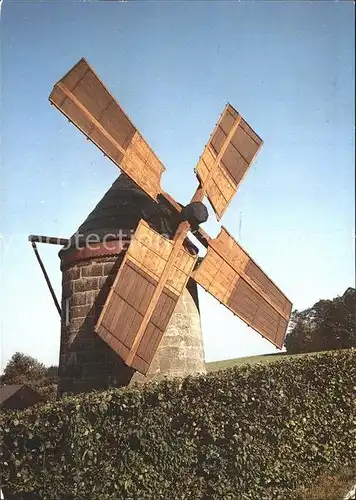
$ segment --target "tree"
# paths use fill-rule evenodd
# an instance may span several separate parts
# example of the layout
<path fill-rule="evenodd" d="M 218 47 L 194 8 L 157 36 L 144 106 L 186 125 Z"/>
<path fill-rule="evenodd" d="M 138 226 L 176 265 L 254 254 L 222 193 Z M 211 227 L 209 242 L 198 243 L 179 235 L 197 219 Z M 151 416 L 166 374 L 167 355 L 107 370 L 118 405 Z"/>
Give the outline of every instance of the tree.
<path fill-rule="evenodd" d="M 294 311 L 292 315 L 290 327 L 285 343 L 286 350 L 289 354 L 327 350 L 342 348 L 356 347 L 356 292 L 354 288 L 348 288 L 343 295 L 337 297 L 332 300 L 320 300 L 311 307 L 302 311 Z"/>
<path fill-rule="evenodd" d="M 47 371 L 45 366 L 34 358 L 31 357 L 19 352 L 16 352 L 9 361 L 4 369 L 4 373 L 1 378 L 2 384 L 10 385 L 11 384 L 36 383 L 36 384 L 46 378 Z"/>
<path fill-rule="evenodd" d="M 58 377 L 58 368 L 54 366 L 48 368 L 42 363 L 32 357 L 19 352 L 16 352 L 8 362 L 0 379 L 2 385 L 22 384 L 25 383 L 46 397 L 52 397 L 56 392 L 56 384 Z"/>
<path fill-rule="evenodd" d="M 55 382 L 59 381 L 58 380 L 58 366 L 57 366 L 52 365 L 47 368 L 47 374 L 48 378 L 49 378 Z"/>

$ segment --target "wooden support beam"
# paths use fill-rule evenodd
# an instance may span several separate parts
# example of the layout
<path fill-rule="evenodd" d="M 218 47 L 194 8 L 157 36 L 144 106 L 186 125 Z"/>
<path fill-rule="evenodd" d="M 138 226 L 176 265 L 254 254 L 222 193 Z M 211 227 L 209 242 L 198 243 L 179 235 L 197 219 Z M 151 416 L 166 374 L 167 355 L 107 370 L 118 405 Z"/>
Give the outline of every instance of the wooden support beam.
<path fill-rule="evenodd" d="M 63 238 L 44 236 L 38 235 L 30 235 L 28 236 L 28 240 L 32 243 L 44 243 L 58 245 L 65 246 L 69 243 L 69 239 Z"/>
<path fill-rule="evenodd" d="M 62 315 L 60 306 L 49 278 L 44 265 L 39 254 L 36 244 L 36 242 L 32 241 L 31 243 L 37 260 L 39 264 L 50 292 L 55 305 L 58 312 L 60 316 Z"/>

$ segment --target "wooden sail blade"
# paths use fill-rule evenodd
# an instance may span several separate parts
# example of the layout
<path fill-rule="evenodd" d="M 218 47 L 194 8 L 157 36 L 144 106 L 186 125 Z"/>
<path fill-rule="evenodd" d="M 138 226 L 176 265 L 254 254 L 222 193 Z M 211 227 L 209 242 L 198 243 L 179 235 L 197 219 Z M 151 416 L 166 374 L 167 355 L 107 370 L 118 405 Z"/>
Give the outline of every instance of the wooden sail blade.
<path fill-rule="evenodd" d="M 125 173 L 155 201 L 161 190 L 160 180 L 165 168 L 139 132 L 114 98 L 103 84 L 84 58 L 82 58 L 60 81 L 56 83 L 48 99 L 72 122 Z"/>
<path fill-rule="evenodd" d="M 291 312 L 292 304 L 288 299 L 223 227 L 217 238 L 208 240 L 208 252 L 196 270 L 192 274 L 193 279 L 251 327 L 279 348 L 282 348 Z"/>
<path fill-rule="evenodd" d="M 229 103 L 225 108 L 200 158 L 195 170 L 198 178 L 206 192 L 206 194 L 219 220 L 227 208 L 251 164 L 263 143 L 262 139 L 258 136 L 235 109 Z"/>
<path fill-rule="evenodd" d="M 141 337 L 137 340 L 137 336 L 154 294 L 173 249 L 174 243 L 151 229 L 147 223 L 141 220 L 119 270 L 102 311 L 95 329 L 98 334 L 125 362 L 133 358 L 128 364 L 140 372 L 146 374 L 178 301 L 185 287 L 196 261 L 196 257 L 191 255 L 182 247 L 179 252 L 169 273 L 166 283 Z"/>

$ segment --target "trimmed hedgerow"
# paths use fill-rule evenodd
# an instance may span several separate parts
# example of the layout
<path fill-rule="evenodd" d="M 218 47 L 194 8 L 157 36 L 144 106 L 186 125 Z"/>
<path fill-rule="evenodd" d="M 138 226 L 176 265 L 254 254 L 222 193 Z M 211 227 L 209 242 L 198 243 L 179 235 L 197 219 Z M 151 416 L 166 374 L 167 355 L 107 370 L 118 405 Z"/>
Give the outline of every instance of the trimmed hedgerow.
<path fill-rule="evenodd" d="M 296 487 L 310 484 L 320 473 L 355 464 L 356 420 L 355 392 L 356 388 L 356 351 L 351 349 L 264 365 L 245 366 L 202 376 L 151 384 L 144 388 L 129 388 L 69 397 L 21 412 L 4 413 L 1 417 L 3 475 L 2 482 L 10 492 L 36 492 L 43 498 L 52 500 L 60 498 L 101 500 L 108 499 L 157 500 L 161 499 L 228 500 L 282 499 L 291 498 Z"/>

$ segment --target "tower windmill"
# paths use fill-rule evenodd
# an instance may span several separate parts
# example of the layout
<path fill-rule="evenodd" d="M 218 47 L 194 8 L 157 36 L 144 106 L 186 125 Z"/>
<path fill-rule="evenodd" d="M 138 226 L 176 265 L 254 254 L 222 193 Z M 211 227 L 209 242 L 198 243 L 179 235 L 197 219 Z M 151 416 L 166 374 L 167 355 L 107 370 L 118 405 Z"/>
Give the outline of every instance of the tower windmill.
<path fill-rule="evenodd" d="M 126 246 L 123 258 L 114 273 L 111 285 L 104 296 L 94 327 L 96 334 L 119 356 L 126 366 L 146 375 L 172 315 L 189 279 L 193 280 L 207 291 L 232 312 L 277 347 L 282 348 L 290 316 L 292 304 L 223 226 L 214 240 L 199 225 L 207 220 L 207 211 L 202 201 L 207 196 L 218 221 L 225 212 L 263 142 L 242 117 L 230 104 L 226 105 L 195 168 L 197 187 L 186 207 L 178 203 L 161 188 L 161 179 L 165 167 L 83 57 L 53 88 L 49 99 L 68 119 L 130 178 L 133 183 L 155 203 L 162 203 L 171 213 L 170 230 L 164 235 L 159 233 L 149 221 L 140 220 L 133 235 L 125 235 Z M 187 238 L 190 230 L 207 249 L 205 257 L 201 260 Z M 96 247 L 89 250 L 82 244 L 76 252 L 106 255 L 102 237 Z M 110 234 L 110 244 L 122 252 L 122 235 Z M 62 321 L 66 314 L 63 310 Z"/>

